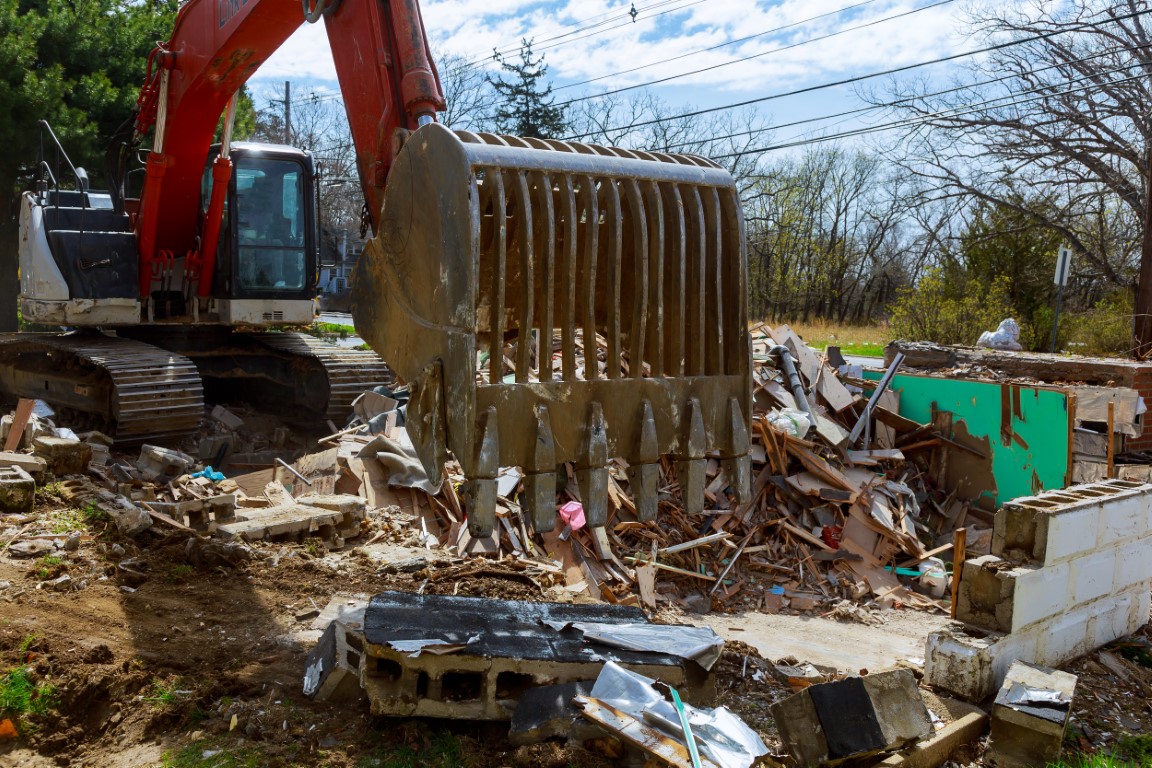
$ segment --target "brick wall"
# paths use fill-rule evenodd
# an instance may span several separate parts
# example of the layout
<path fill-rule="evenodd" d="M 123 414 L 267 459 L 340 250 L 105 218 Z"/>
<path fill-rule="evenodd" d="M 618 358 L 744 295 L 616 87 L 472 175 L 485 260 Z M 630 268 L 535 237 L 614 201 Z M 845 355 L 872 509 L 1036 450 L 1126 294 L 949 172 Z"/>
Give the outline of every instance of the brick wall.
<path fill-rule="evenodd" d="M 975 701 L 988 697 L 998 688 L 1010 663 L 1016 659 L 1052 667 L 1127 634 L 1148 623 L 1152 597 L 1152 484 L 1110 480 L 1013 500 L 995 514 L 992 554 L 965 562 L 959 587 L 957 614 L 959 622 L 928 637 L 925 674 L 929 682 Z"/>

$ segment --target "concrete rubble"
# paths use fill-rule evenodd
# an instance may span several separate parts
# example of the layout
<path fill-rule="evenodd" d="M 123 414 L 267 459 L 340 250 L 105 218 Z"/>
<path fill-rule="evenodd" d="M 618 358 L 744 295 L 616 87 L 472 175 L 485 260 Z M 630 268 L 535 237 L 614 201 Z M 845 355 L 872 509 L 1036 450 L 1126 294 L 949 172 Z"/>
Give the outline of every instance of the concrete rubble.
<path fill-rule="evenodd" d="M 799 765 L 836 765 L 847 760 L 895 751 L 930 736 L 934 730 L 928 710 L 920 695 L 915 675 L 909 670 L 899 669 L 810 686 L 772 706 L 772 713 L 786 748 Z"/>
<path fill-rule="evenodd" d="M 1076 685 L 1076 676 L 1015 660 L 1009 668 L 992 707 L 988 761 L 1000 768 L 1042 768 L 1057 761 L 1060 757 Z"/>

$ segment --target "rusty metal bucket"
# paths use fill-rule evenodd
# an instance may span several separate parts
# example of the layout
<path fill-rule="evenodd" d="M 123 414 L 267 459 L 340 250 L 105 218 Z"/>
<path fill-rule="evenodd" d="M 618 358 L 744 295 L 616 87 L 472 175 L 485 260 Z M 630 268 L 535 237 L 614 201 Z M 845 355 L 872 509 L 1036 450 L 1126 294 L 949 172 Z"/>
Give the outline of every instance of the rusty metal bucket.
<path fill-rule="evenodd" d="M 496 475 L 501 466 L 520 466 L 525 474 L 522 501 L 538 531 L 554 526 L 557 465 L 573 462 L 587 519 L 600 526 L 607 520 L 609 458 L 625 459 L 639 517 L 653 519 L 658 505 L 659 456 L 671 456 L 688 512 L 703 509 L 707 457 L 718 457 L 739 502 L 749 498 L 748 422 L 751 394 L 743 222 L 734 183 L 727 171 L 700 157 L 649 153 L 573 143 L 451 131 L 433 123 L 410 135 L 390 172 L 377 236 L 367 245 L 352 280 L 353 313 L 358 333 L 411 387 L 407 427 L 426 470 L 438 477 L 450 450 L 463 468 L 470 531 L 485 536 L 495 523 Z"/>

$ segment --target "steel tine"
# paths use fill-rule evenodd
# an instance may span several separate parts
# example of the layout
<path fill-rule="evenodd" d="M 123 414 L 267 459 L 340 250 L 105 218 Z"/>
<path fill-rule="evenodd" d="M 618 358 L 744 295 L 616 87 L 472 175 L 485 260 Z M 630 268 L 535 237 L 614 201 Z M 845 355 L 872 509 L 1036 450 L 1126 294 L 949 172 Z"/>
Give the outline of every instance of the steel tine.
<path fill-rule="evenodd" d="M 704 191 L 704 202 L 706 237 L 706 258 L 705 281 L 701 286 L 706 313 L 705 321 L 707 338 L 711 340 L 705 347 L 706 375 L 721 375 L 725 372 L 723 352 L 724 345 L 722 280 L 723 260 L 722 262 L 723 234 L 720 227 L 720 210 L 718 193 L 715 187 Z"/>
<path fill-rule="evenodd" d="M 705 370 L 705 346 L 711 343 L 705 327 L 705 302 L 703 294 L 705 283 L 706 226 L 699 188 L 693 186 L 686 201 L 687 247 L 687 272 L 685 281 L 687 302 L 686 325 L 686 374 L 692 376 L 704 375 Z"/>
<path fill-rule="evenodd" d="M 534 308 L 534 272 L 533 211 L 528 183 L 525 172 L 516 172 L 516 188 L 519 244 L 520 266 L 522 285 L 520 295 L 520 311 L 518 321 L 518 334 L 516 364 L 516 381 L 521 384 L 529 381 L 531 358 L 531 334 L 533 326 Z"/>
<path fill-rule="evenodd" d="M 561 332 L 562 379 L 566 381 L 574 381 L 576 377 L 575 331 L 576 327 L 577 253 L 577 214 L 575 192 L 571 174 L 563 174 L 561 191 L 562 215 L 564 222 L 563 260 L 558 269 L 559 281 L 558 290 L 560 297 L 559 305 Z"/>
<path fill-rule="evenodd" d="M 555 312 L 554 293 L 556 258 L 556 232 L 555 209 L 550 175 L 545 172 L 534 174 L 534 188 L 537 192 L 535 208 L 537 213 L 536 222 L 540 229 L 533 240 L 539 249 L 538 272 L 539 290 L 535 292 L 539 299 L 536 315 L 539 319 L 537 342 L 537 369 L 539 381 L 551 381 L 553 377 L 553 334 L 555 326 Z"/>
<path fill-rule="evenodd" d="M 646 325 L 648 306 L 649 258 L 649 236 L 645 203 L 638 182 L 634 179 L 627 179 L 624 184 L 630 218 L 629 224 L 633 237 L 631 247 L 635 281 L 631 307 L 631 325 L 629 343 L 629 377 L 634 378 L 641 378 L 643 374 L 643 364 L 645 357 Z"/>
<path fill-rule="evenodd" d="M 648 249 L 645 256 L 647 262 L 648 296 L 646 306 L 647 326 L 646 355 L 652 377 L 665 376 L 664 343 L 665 328 L 664 321 L 664 282 L 666 239 L 666 222 L 663 200 L 659 184 L 654 181 L 645 186 L 645 205 L 648 223 Z"/>
<path fill-rule="evenodd" d="M 521 495 L 521 503 L 536 532 L 546 532 L 554 529 L 556 512 L 556 457 L 555 444 L 547 406 L 539 403 L 535 408 L 535 440 L 532 465 L 524 467 L 525 473 L 523 480 L 524 489 Z"/>
<path fill-rule="evenodd" d="M 609 482 L 607 432 L 601 404 L 594 400 L 590 405 L 589 416 L 586 424 L 581 466 L 577 471 L 577 478 L 587 523 L 594 527 L 602 527 L 607 521 L 608 487 Z"/>
<path fill-rule="evenodd" d="M 659 448 L 653 410 L 649 401 L 644 399 L 641 406 L 641 413 L 639 421 L 639 437 L 635 453 L 631 458 L 628 469 L 629 482 L 639 520 L 650 521 L 657 518 L 660 470 L 659 463 Z"/>
<path fill-rule="evenodd" d="M 584 213 L 584 224 L 579 230 L 581 234 L 580 251 L 583 255 L 583 268 L 581 272 L 580 299 L 582 305 L 584 376 L 586 380 L 594 380 L 599 378 L 598 360 L 598 348 L 596 337 L 597 258 L 599 245 L 600 213 L 596 183 L 592 177 L 586 175 L 581 182 L 581 207 Z"/>
<path fill-rule="evenodd" d="M 615 181 L 608 179 L 601 185 L 606 194 L 605 214 L 607 218 L 608 238 L 606 245 L 608 250 L 607 271 L 607 294 L 605 312 L 607 319 L 606 326 L 607 348 L 607 378 L 612 379 L 621 378 L 621 318 L 620 305 L 623 252 L 622 211 L 619 190 Z"/>
<path fill-rule="evenodd" d="M 687 310 L 685 292 L 686 256 L 686 235 L 684 206 L 679 187 L 674 184 L 663 185 L 665 200 L 666 218 L 668 222 L 666 241 L 672 247 L 665 260 L 664 277 L 664 306 L 669 314 L 665 319 L 666 348 L 665 372 L 672 377 L 684 376 L 685 370 L 685 315 Z"/>
<path fill-rule="evenodd" d="M 496 169 L 489 169 L 486 179 L 492 182 L 493 189 L 492 193 L 494 230 L 492 288 L 490 312 L 491 340 L 489 375 L 489 382 L 496 385 L 502 382 L 504 374 L 504 335 L 505 287 L 507 256 L 507 207 L 503 173 Z"/>
<path fill-rule="evenodd" d="M 481 441 L 478 447 L 473 477 L 468 478 L 468 501 L 467 505 L 469 533 L 476 538 L 483 538 L 492 534 L 496 516 L 497 487 L 496 480 L 499 469 L 499 445 L 497 412 L 495 407 L 489 407 L 484 414 L 481 429 Z"/>
<path fill-rule="evenodd" d="M 682 426 L 685 430 L 680 455 L 675 460 L 676 475 L 680 486 L 683 506 L 686 513 L 691 515 L 702 512 L 704 508 L 704 500 L 707 440 L 700 401 L 692 397 L 687 404 L 685 422 Z"/>

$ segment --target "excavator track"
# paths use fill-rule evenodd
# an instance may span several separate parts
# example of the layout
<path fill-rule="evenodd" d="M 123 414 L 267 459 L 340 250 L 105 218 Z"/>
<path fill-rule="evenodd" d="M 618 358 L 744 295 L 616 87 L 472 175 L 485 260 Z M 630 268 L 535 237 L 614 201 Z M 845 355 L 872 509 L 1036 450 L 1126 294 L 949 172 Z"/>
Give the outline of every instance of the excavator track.
<path fill-rule="evenodd" d="M 392 372 L 380 357 L 373 351 L 342 348 L 327 343 L 315 337 L 299 333 L 278 333 L 274 334 L 252 334 L 252 338 L 261 344 L 278 352 L 311 361 L 323 367 L 327 375 L 328 385 L 327 409 L 324 416 L 335 421 L 343 420 L 351 413 L 353 400 L 366 390 L 377 386 L 391 384 L 395 378 Z"/>
<path fill-rule="evenodd" d="M 134 340 L 93 333 L 66 334 L 0 334 L 0 387 L 11 396 L 43 399 L 57 409 L 77 416 L 113 437 L 119 445 L 181 438 L 195 431 L 204 415 L 203 385 L 195 364 L 186 357 Z"/>

